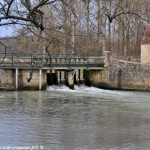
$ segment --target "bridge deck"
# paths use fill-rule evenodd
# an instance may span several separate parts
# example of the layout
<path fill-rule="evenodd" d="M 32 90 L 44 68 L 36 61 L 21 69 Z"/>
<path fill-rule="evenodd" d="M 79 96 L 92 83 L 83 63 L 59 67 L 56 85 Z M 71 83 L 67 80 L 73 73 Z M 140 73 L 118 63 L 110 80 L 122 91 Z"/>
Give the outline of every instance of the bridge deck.
<path fill-rule="evenodd" d="M 94 69 L 99 70 L 97 69 L 102 69 L 104 66 L 104 56 L 94 56 L 80 55 L 62 54 L 52 54 L 48 55 L 36 54 L 29 54 L 11 53 L 0 53 L 0 68 L 10 68 L 31 69 L 56 69 L 60 70 L 81 69 L 90 69 L 88 70 Z"/>

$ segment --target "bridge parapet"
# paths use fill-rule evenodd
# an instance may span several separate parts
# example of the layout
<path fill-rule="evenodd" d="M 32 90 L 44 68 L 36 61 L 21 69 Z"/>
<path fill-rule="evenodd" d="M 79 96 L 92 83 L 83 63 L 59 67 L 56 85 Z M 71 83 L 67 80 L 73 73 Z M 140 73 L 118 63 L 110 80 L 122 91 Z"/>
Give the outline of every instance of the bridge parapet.
<path fill-rule="evenodd" d="M 62 68 L 64 67 L 68 69 L 76 68 L 81 67 L 88 69 L 93 68 L 99 68 L 104 67 L 104 61 L 105 57 L 103 56 L 94 56 L 84 55 L 66 54 L 49 54 L 45 55 L 39 54 L 31 54 L 13 53 L 0 53 L 0 67 L 10 68 L 17 67 L 24 68 L 35 67 L 39 68 L 46 67 L 52 68 L 54 69 L 58 67 Z"/>

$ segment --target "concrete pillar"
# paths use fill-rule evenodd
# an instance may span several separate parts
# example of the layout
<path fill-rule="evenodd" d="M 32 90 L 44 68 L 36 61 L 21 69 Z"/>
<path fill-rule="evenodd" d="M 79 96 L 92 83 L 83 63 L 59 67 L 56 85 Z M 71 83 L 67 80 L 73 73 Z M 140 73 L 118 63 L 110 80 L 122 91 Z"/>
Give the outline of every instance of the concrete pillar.
<path fill-rule="evenodd" d="M 81 84 L 85 83 L 84 82 L 83 71 L 83 69 L 80 69 L 79 72 L 79 79 Z"/>
<path fill-rule="evenodd" d="M 15 69 L 16 73 L 15 83 L 16 85 L 16 89 L 18 89 L 18 68 Z"/>
<path fill-rule="evenodd" d="M 110 58 L 110 51 L 105 51 L 105 58 L 104 62 L 106 67 L 109 66 Z"/>
<path fill-rule="evenodd" d="M 42 88 L 42 70 L 40 68 L 39 73 L 39 90 L 43 89 Z"/>
<path fill-rule="evenodd" d="M 79 80 L 80 76 L 80 72 L 79 69 L 75 71 L 76 75 L 76 84 L 79 84 L 80 82 L 80 78 Z"/>
<path fill-rule="evenodd" d="M 60 85 L 61 81 L 61 71 L 57 71 L 57 84 Z"/>
<path fill-rule="evenodd" d="M 74 77 L 75 71 L 73 70 L 69 71 L 67 73 L 67 84 L 70 89 L 74 89 Z"/>
<path fill-rule="evenodd" d="M 51 73 L 55 73 L 55 72 L 54 68 L 52 71 L 51 69 Z"/>
<path fill-rule="evenodd" d="M 61 71 L 61 84 L 65 84 L 65 72 L 63 71 Z"/>
<path fill-rule="evenodd" d="M 47 70 L 47 73 L 50 73 L 50 70 Z"/>

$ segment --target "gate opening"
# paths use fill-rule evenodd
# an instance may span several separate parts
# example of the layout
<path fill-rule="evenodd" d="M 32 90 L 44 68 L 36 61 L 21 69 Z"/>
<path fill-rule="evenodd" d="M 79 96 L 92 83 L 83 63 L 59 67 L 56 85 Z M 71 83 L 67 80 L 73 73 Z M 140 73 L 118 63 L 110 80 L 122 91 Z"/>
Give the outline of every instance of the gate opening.
<path fill-rule="evenodd" d="M 57 74 L 55 73 L 47 73 L 47 85 L 57 85 Z"/>

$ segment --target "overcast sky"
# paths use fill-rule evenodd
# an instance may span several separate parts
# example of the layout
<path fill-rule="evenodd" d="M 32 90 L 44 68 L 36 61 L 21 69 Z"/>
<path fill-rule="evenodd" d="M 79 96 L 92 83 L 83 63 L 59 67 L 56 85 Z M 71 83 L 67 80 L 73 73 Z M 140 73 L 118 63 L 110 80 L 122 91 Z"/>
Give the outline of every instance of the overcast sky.
<path fill-rule="evenodd" d="M 7 28 L 9 27 L 0 27 L 0 37 L 13 36 L 15 36 L 15 33 L 13 28 L 11 27 Z"/>

